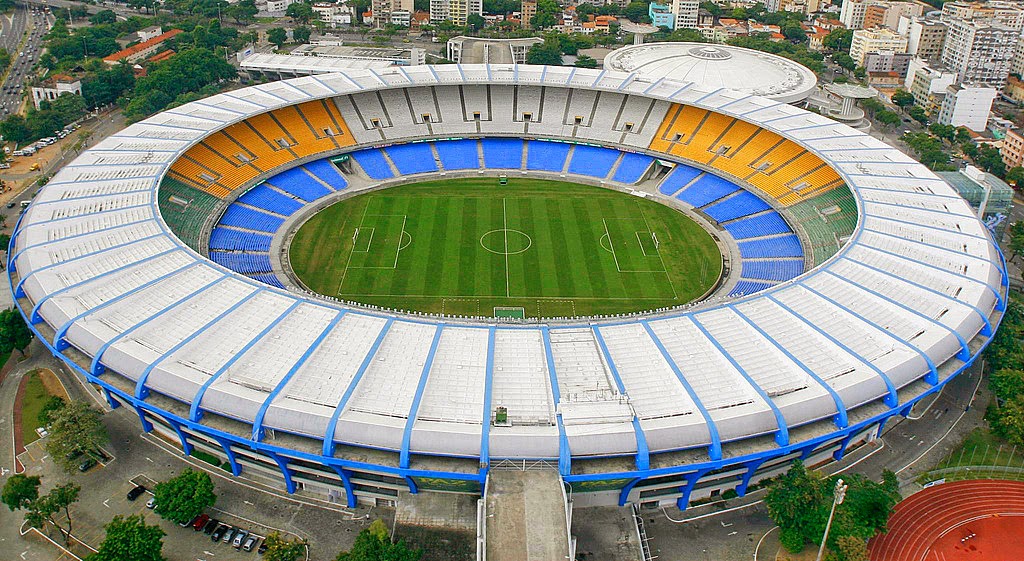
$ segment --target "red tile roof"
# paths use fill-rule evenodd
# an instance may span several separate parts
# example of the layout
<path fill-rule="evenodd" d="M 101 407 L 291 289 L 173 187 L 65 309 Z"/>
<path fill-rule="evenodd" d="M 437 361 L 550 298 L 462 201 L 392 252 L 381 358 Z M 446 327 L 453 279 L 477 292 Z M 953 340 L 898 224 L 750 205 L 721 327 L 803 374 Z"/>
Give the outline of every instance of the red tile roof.
<path fill-rule="evenodd" d="M 179 29 L 173 29 L 151 39 L 117 52 L 106 57 L 103 60 L 110 63 L 117 62 L 133 55 L 160 44 L 183 31 Z"/>

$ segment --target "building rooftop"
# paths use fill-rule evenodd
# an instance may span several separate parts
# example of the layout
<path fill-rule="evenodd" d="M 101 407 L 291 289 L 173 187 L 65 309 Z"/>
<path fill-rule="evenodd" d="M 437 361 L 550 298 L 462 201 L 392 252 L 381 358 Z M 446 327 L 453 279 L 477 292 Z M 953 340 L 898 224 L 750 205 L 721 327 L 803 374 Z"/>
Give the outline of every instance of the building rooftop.
<path fill-rule="evenodd" d="M 156 37 L 112 54 L 102 59 L 106 62 L 111 63 L 117 62 L 154 46 L 158 45 L 182 32 L 180 29 L 173 29 Z"/>
<path fill-rule="evenodd" d="M 626 72 L 637 72 L 652 81 L 664 78 L 701 83 L 709 87 L 727 88 L 749 94 L 758 95 L 789 103 L 803 100 L 812 92 L 818 80 L 811 70 L 795 62 L 776 55 L 738 47 L 697 43 L 678 42 L 674 43 L 652 43 L 621 48 L 608 55 L 604 62 L 604 68 Z"/>

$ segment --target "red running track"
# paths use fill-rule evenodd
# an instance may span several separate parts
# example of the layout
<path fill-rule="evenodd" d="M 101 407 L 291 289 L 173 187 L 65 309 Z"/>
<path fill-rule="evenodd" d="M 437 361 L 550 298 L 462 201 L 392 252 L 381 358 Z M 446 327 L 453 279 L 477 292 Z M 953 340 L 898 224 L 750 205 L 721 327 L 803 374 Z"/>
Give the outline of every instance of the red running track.
<path fill-rule="evenodd" d="M 1024 551 L 1009 548 L 1020 546 L 1024 532 L 1024 482 L 995 480 L 973 480 L 946 483 L 926 489 L 910 497 L 897 505 L 889 521 L 887 533 L 873 538 L 869 543 L 870 559 L 874 561 L 949 561 L 967 559 L 974 561 L 1004 561 L 1012 559 L 1024 559 Z M 972 532 L 978 536 L 961 544 L 961 539 Z"/>

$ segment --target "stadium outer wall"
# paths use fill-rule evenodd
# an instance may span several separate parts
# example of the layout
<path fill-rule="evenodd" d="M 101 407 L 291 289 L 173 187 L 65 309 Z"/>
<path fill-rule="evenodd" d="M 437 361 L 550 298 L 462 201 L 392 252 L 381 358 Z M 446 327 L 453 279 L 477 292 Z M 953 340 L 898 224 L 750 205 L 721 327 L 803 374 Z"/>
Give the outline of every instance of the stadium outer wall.
<path fill-rule="evenodd" d="M 86 366 L 89 358 L 75 348 L 45 322 L 39 322 L 23 307 L 28 300 L 22 295 L 15 299 L 16 305 L 47 349 L 65 362 L 87 382 L 98 387 L 111 407 L 132 406 L 146 431 L 154 430 L 177 441 L 187 455 L 195 448 L 225 457 L 236 476 L 244 469 L 252 476 L 283 481 L 287 492 L 296 492 L 300 487 L 320 493 L 340 485 L 350 506 L 358 500 L 394 500 L 400 491 L 416 493 L 421 487 L 479 493 L 493 462 L 480 461 L 477 469 L 449 470 L 426 461 L 420 469 L 374 461 L 373 452 L 367 451 L 368 461 L 348 459 L 307 452 L 258 438 L 248 439 L 234 432 L 199 422 L 168 408 L 125 391 L 101 377 L 102 372 Z M 957 365 L 940 364 L 941 376 L 924 392 L 891 407 L 877 407 L 877 411 L 848 426 L 794 442 L 707 461 L 694 461 L 670 465 L 622 461 L 622 457 L 607 458 L 607 464 L 594 463 L 586 473 L 572 472 L 572 457 L 560 457 L 558 463 L 564 480 L 574 487 L 577 505 L 586 501 L 579 492 L 590 491 L 595 503 L 657 502 L 674 501 L 682 509 L 693 499 L 730 488 L 743 495 L 751 483 L 784 470 L 793 458 L 800 457 L 812 463 L 841 458 L 851 446 L 875 437 L 894 414 L 907 415 L 916 402 L 939 390 L 954 376 L 972 364 L 991 338 L 980 337 L 972 343 L 969 356 L 961 356 Z M 22 214 L 9 249 L 8 280 L 13 293 L 17 236 L 21 230 Z M 997 327 L 1002 314 L 997 309 L 992 316 L 992 330 Z M 1007 280 L 1002 262 L 1002 293 L 1005 300 Z"/>

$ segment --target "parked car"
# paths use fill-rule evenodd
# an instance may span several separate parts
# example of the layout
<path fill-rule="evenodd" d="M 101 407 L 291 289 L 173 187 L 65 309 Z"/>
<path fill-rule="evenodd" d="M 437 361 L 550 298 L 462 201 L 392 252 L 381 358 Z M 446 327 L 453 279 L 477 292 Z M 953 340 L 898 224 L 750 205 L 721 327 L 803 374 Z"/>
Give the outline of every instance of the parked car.
<path fill-rule="evenodd" d="M 210 519 L 209 515 L 204 513 L 200 515 L 193 521 L 192 526 L 195 531 L 202 531 L 205 526 Z"/>
<path fill-rule="evenodd" d="M 260 545 L 257 550 L 258 554 L 262 555 L 267 551 L 268 547 L 265 539 Z"/>
<path fill-rule="evenodd" d="M 235 535 L 239 530 L 232 527 L 228 527 L 228 529 L 225 533 L 222 540 L 225 543 L 230 543 Z"/>
<path fill-rule="evenodd" d="M 220 524 L 219 520 L 215 519 L 210 519 L 206 524 L 203 529 L 203 533 L 209 535 L 217 528 Z"/>
<path fill-rule="evenodd" d="M 149 509 L 154 509 L 156 505 L 156 501 L 154 496 L 147 501 L 146 506 Z"/>
<path fill-rule="evenodd" d="M 137 486 L 130 490 L 127 494 L 127 499 L 130 501 L 134 501 L 146 491 L 145 487 L 141 485 L 137 485 Z"/>
<path fill-rule="evenodd" d="M 250 535 L 245 539 L 241 549 L 247 552 L 250 552 L 259 540 L 256 536 Z"/>
<path fill-rule="evenodd" d="M 83 473 L 95 466 L 97 462 L 92 458 L 87 458 L 78 466 L 78 470 Z"/>
<path fill-rule="evenodd" d="M 211 533 L 211 541 L 216 542 L 220 540 L 228 531 L 231 527 L 225 524 L 221 524 Z"/>
<path fill-rule="evenodd" d="M 236 549 L 240 549 L 245 539 L 249 535 L 249 531 L 239 529 L 232 541 L 232 546 Z"/>

